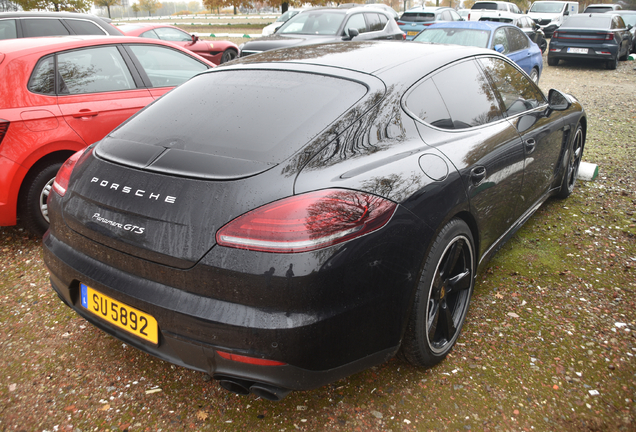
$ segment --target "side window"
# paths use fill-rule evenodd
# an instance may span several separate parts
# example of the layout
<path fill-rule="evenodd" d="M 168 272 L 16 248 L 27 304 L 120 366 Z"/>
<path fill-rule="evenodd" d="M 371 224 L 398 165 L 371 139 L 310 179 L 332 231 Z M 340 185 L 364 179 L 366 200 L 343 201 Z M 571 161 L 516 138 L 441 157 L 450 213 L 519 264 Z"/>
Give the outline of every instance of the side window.
<path fill-rule="evenodd" d="M 155 32 L 154 30 L 150 30 L 140 34 L 140 37 L 153 39 L 157 39 L 159 40 L 160 38 Z"/>
<path fill-rule="evenodd" d="M 163 46 L 147 44 L 141 45 L 130 45 L 128 46 L 143 68 L 151 83 L 152 87 L 166 87 L 179 85 L 198 73 L 207 70 L 207 66 L 184 53 Z"/>
<path fill-rule="evenodd" d="M 369 31 L 381 31 L 384 29 L 385 23 L 383 23 L 380 19 L 381 14 L 373 13 L 367 13 L 365 14 L 369 27 Z"/>
<path fill-rule="evenodd" d="M 382 28 L 380 29 L 384 29 L 385 28 L 388 21 L 389 20 L 386 15 L 382 14 L 378 14 L 378 16 L 380 20 Z"/>
<path fill-rule="evenodd" d="M 28 90 L 32 92 L 51 95 L 55 95 L 54 80 L 54 60 L 53 56 L 48 56 L 40 60 L 34 69 L 28 83 Z"/>
<path fill-rule="evenodd" d="M 360 14 L 355 14 L 350 17 L 345 27 L 345 31 L 348 31 L 348 29 L 353 28 L 357 29 L 360 34 L 367 32 L 366 24 L 363 13 L 358 13 Z"/>
<path fill-rule="evenodd" d="M 4 20 L 0 20 L 0 40 L 17 38 L 17 33 L 16 24 L 15 20 L 11 19 Z"/>
<path fill-rule="evenodd" d="M 521 10 L 517 7 L 519 6 L 513 4 L 512 6 L 511 4 L 512 8 L 512 12 L 516 14 L 521 14 Z"/>
<path fill-rule="evenodd" d="M 522 31 L 517 28 L 509 27 L 505 29 L 508 34 L 509 48 L 510 52 L 515 52 L 523 49 L 527 49 L 529 46 L 529 41 L 526 35 Z"/>
<path fill-rule="evenodd" d="M 134 89 L 135 85 L 127 66 L 117 48 L 113 46 L 100 47 L 61 53 L 58 54 L 58 71 L 61 82 L 59 89 L 59 94 L 81 94 Z"/>
<path fill-rule="evenodd" d="M 37 19 L 34 18 L 30 19 L 22 19 L 22 27 L 25 37 L 54 36 L 69 35 L 70 33 L 59 19 L 45 19 L 47 18 Z"/>
<path fill-rule="evenodd" d="M 408 109 L 418 118 L 427 123 L 439 128 L 448 129 L 454 129 L 452 120 L 437 88 L 432 79 L 427 79 L 416 87 L 408 96 L 405 102 Z"/>
<path fill-rule="evenodd" d="M 439 72 L 431 78 L 425 81 L 409 95 L 406 104 L 410 111 L 429 124 L 446 129 L 463 129 L 483 125 L 503 118 L 497 99 L 487 79 L 475 63 L 471 60 L 456 64 Z"/>
<path fill-rule="evenodd" d="M 449 11 L 445 10 L 442 12 L 441 19 L 441 20 L 446 21 L 452 21 L 452 17 Z"/>
<path fill-rule="evenodd" d="M 70 19 L 64 19 L 64 22 L 72 29 L 75 34 L 80 35 L 106 35 L 107 33 L 100 27 L 91 21 Z"/>
<path fill-rule="evenodd" d="M 533 82 L 526 76 L 504 60 L 493 58 L 483 58 L 479 60 L 486 72 L 491 79 L 494 87 L 500 95 L 507 116 L 511 116 L 538 107 L 546 102 L 543 94 Z"/>
<path fill-rule="evenodd" d="M 504 27 L 499 29 L 497 29 L 493 38 L 493 47 L 496 47 L 498 45 L 502 45 L 504 49 L 502 53 L 506 54 L 510 52 L 510 49 L 508 41 Z"/>
<path fill-rule="evenodd" d="M 462 19 L 460 15 L 456 12 L 454 11 L 450 11 L 451 19 L 454 21 L 460 21 Z"/>
<path fill-rule="evenodd" d="M 626 26 L 622 17 L 616 15 L 615 20 L 616 18 L 617 28 L 622 29 L 626 28 Z"/>
<path fill-rule="evenodd" d="M 159 39 L 169 41 L 191 41 L 192 37 L 187 33 L 180 30 L 175 29 L 171 28 L 157 28 L 153 30 L 157 33 Z"/>

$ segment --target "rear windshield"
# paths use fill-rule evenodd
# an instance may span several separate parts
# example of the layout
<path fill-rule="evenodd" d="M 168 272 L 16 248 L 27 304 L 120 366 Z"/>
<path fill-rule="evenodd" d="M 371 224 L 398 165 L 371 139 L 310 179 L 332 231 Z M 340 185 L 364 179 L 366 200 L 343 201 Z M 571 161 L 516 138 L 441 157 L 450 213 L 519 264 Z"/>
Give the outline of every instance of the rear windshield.
<path fill-rule="evenodd" d="M 501 5 L 493 2 L 476 2 L 471 8 L 471 9 L 478 10 L 507 10 L 506 6 L 502 4 Z"/>
<path fill-rule="evenodd" d="M 348 80 L 317 74 L 270 70 L 220 70 L 195 77 L 164 96 L 112 133 L 109 137 L 160 147 L 268 163 L 280 163 L 300 149 L 366 94 L 367 88 L 362 84 Z"/>
<path fill-rule="evenodd" d="M 611 16 L 599 15 L 594 16 L 586 15 L 575 15 L 567 18 L 561 28 L 593 29 L 609 29 L 611 22 Z"/>
<path fill-rule="evenodd" d="M 560 13 L 564 9 L 565 3 L 556 2 L 538 1 L 533 4 L 528 12 L 543 13 Z"/>
<path fill-rule="evenodd" d="M 400 21 L 413 22 L 429 22 L 435 20 L 435 14 L 428 12 L 405 12 L 400 19 Z"/>
<path fill-rule="evenodd" d="M 490 32 L 486 30 L 467 29 L 457 28 L 428 28 L 421 32 L 413 41 L 443 44 L 448 44 L 479 47 L 486 48 L 490 37 Z"/>
<path fill-rule="evenodd" d="M 585 9 L 584 13 L 588 12 L 589 13 L 604 13 L 609 12 L 615 10 L 611 7 L 607 6 L 590 6 Z"/>

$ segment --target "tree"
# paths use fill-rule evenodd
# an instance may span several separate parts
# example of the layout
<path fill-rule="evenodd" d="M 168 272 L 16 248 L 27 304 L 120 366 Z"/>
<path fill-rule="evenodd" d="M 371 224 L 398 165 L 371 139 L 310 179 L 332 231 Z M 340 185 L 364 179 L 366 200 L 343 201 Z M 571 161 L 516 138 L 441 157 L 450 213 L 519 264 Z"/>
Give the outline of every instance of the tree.
<path fill-rule="evenodd" d="M 94 0 L 94 5 L 97 7 L 106 7 L 108 11 L 108 17 L 111 18 L 111 6 L 121 5 L 120 1 L 118 0 Z"/>
<path fill-rule="evenodd" d="M 149 16 L 151 16 L 151 14 L 155 12 L 159 9 L 163 7 L 161 3 L 157 0 L 140 0 L 139 2 L 139 6 L 141 10 L 144 10 L 149 12 Z"/>
<path fill-rule="evenodd" d="M 135 3 L 131 6 L 131 9 L 135 15 L 136 18 L 138 14 L 141 10 L 138 5 L 139 4 Z"/>
<path fill-rule="evenodd" d="M 22 7 L 26 11 L 34 9 L 54 11 L 87 12 L 91 10 L 92 0 L 16 0 L 15 3 Z"/>

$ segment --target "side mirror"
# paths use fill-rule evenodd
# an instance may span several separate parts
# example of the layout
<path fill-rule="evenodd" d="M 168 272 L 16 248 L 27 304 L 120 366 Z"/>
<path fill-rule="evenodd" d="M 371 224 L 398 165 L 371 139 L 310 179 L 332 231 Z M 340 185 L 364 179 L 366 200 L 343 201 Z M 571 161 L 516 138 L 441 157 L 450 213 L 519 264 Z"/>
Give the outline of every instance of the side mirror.
<path fill-rule="evenodd" d="M 192 43 L 198 42 L 197 41 L 199 40 L 198 36 L 197 36 L 193 34 L 191 35 Z"/>
<path fill-rule="evenodd" d="M 502 44 L 498 44 L 494 46 L 494 48 L 497 52 L 502 53 L 503 53 L 505 49 L 503 45 Z"/>
<path fill-rule="evenodd" d="M 627 27 L 628 30 L 630 30 L 634 27 L 630 24 L 628 24 Z"/>
<path fill-rule="evenodd" d="M 554 89 L 549 89 L 548 99 L 549 109 L 556 111 L 563 111 L 568 109 L 571 105 L 570 101 L 565 94 L 558 90 Z"/>
<path fill-rule="evenodd" d="M 568 16 L 569 15 L 569 11 L 567 10 L 564 11 L 564 16 Z"/>
<path fill-rule="evenodd" d="M 353 28 L 350 28 L 346 30 L 346 32 L 348 36 L 348 40 L 350 40 L 358 36 L 359 35 L 359 31 L 357 29 Z"/>

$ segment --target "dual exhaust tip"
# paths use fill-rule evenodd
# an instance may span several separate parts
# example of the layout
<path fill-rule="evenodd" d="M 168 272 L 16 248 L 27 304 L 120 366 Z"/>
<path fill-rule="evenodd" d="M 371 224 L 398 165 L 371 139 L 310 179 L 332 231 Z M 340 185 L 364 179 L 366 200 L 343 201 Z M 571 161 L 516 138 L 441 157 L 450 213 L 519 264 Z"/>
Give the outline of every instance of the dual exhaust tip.
<path fill-rule="evenodd" d="M 214 377 L 219 381 L 219 385 L 229 391 L 241 395 L 248 395 L 251 393 L 266 400 L 275 401 L 280 401 L 292 391 L 290 390 L 262 383 L 248 381 L 236 378 L 221 376 Z"/>

